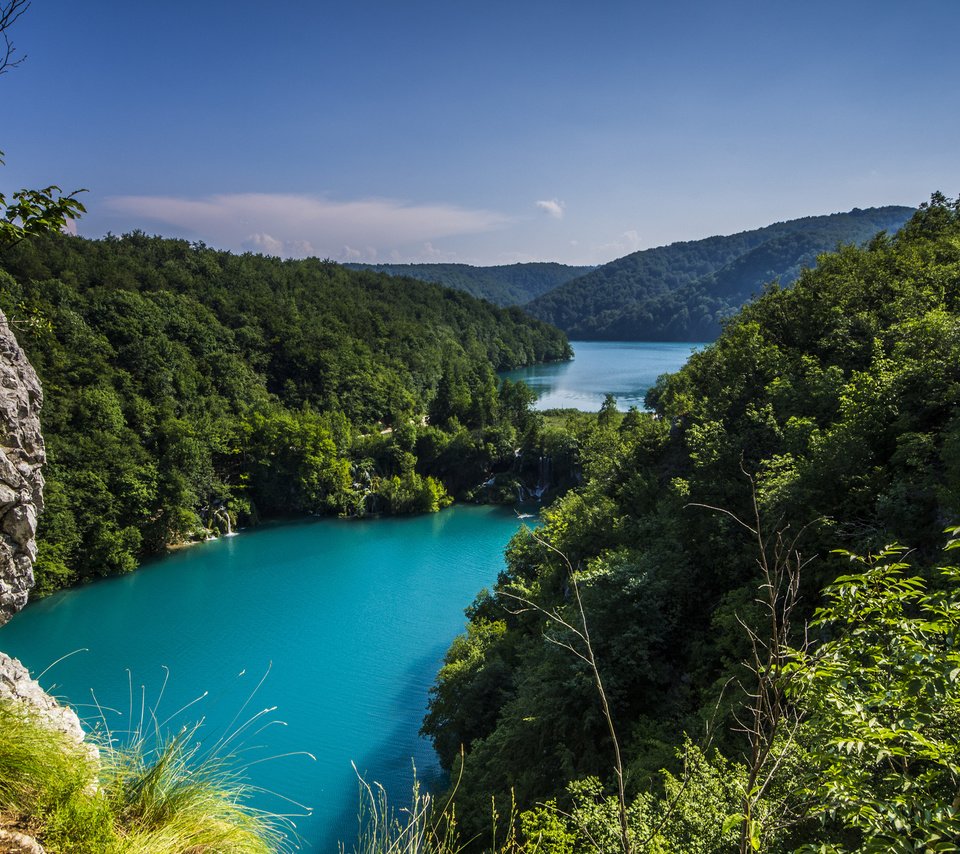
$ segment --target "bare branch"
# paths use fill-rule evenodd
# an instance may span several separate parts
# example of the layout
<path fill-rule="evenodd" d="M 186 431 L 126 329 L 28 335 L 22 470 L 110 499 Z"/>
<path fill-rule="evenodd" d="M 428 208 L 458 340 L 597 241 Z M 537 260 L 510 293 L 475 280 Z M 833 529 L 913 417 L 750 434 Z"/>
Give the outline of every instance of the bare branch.
<path fill-rule="evenodd" d="M 614 749 L 614 769 L 617 785 L 622 854 L 633 854 L 633 845 L 630 837 L 625 788 L 624 771 L 619 740 L 590 637 L 584 608 L 575 571 L 568 557 L 562 552 L 533 531 L 528 529 L 531 537 L 544 548 L 560 556 L 566 566 L 581 628 L 577 628 L 559 614 L 556 609 L 550 610 L 529 599 L 501 589 L 500 595 L 520 602 L 525 608 L 537 611 L 570 632 L 584 647 L 583 651 L 577 650 L 573 645 L 545 635 L 547 640 L 570 651 L 589 666 L 600 701 L 603 714 Z"/>
<path fill-rule="evenodd" d="M 0 34 L 3 40 L 3 44 L 0 48 L 0 75 L 19 65 L 26 59 L 26 54 L 17 59 L 13 58 L 16 51 L 15 45 L 10 39 L 8 33 L 9 29 L 31 5 L 30 0 L 7 0 L 7 2 L 0 2 Z"/>
<path fill-rule="evenodd" d="M 741 854 L 751 853 L 757 824 L 756 809 L 784 763 L 795 740 L 801 721 L 799 712 L 787 702 L 785 693 L 792 615 L 799 601 L 801 572 L 811 560 L 802 558 L 796 545 L 809 524 L 788 540 L 785 528 L 775 528 L 771 534 L 764 535 L 755 480 L 744 470 L 751 487 L 751 498 L 755 524 L 750 525 L 728 510 L 703 504 L 689 504 L 728 516 L 754 536 L 757 547 L 757 564 L 761 572 L 756 601 L 765 613 L 767 625 L 762 637 L 759 630 L 737 615 L 737 620 L 744 630 L 750 646 L 750 656 L 743 664 L 753 677 L 755 687 L 748 691 L 742 688 L 746 700 L 743 712 L 734 714 L 735 730 L 746 737 L 748 779 L 743 792 L 740 844 Z M 785 806 L 779 821 L 786 822 L 787 811 Z"/>
<path fill-rule="evenodd" d="M 739 518 L 738 516 L 728 509 L 706 504 L 694 502 L 691 502 L 683 506 L 686 507 L 696 507 L 723 514 L 728 516 L 752 534 L 757 535 L 757 529 L 751 526 Z"/>

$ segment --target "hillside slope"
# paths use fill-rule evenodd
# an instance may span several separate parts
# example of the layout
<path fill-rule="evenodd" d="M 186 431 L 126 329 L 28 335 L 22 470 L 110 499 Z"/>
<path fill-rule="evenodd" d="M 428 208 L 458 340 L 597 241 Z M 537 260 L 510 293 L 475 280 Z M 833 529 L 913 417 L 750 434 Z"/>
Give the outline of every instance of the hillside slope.
<path fill-rule="evenodd" d="M 598 418 L 593 431 L 578 437 L 575 452 L 583 467 L 583 484 L 546 509 L 535 536 L 516 536 L 494 591 L 482 593 L 469 609 L 469 629 L 448 651 L 424 725 L 446 766 L 460 775 L 460 745 L 467 751 L 457 790 L 459 827 L 480 835 L 489 824 L 490 795 L 524 813 L 524 827 L 542 828 L 545 817 L 583 837 L 570 815 L 596 805 L 596 793 L 615 791 L 609 731 L 591 674 L 577 638 L 563 626 L 581 626 L 571 582 L 577 580 L 595 656 L 621 740 L 628 791 L 642 805 L 632 814 L 640 828 L 651 815 L 647 798 L 660 767 L 680 773 L 685 733 L 696 741 L 711 720 L 718 779 L 735 779 L 723 811 L 702 823 L 716 839 L 682 846 L 675 838 L 654 850 L 716 852 L 736 850 L 736 838 L 720 838 L 725 816 L 740 810 L 735 777 L 725 764 L 751 754 L 731 719 L 753 682 L 739 664 L 752 656 L 746 626 L 770 638 L 757 539 L 727 514 L 760 526 L 770 558 L 795 536 L 803 559 L 792 642 L 821 642 L 822 629 L 804 635 L 805 619 L 824 601 L 819 590 L 859 566 L 831 549 L 876 554 L 891 541 L 910 545 L 910 575 L 941 561 L 945 526 L 960 516 L 960 205 L 937 195 L 897 235 L 824 256 L 789 289 L 771 289 L 732 318 L 717 341 L 694 355 L 681 371 L 662 377 L 647 399 L 655 414 Z M 783 764 L 768 795 L 807 823 L 773 829 L 762 851 L 793 852 L 804 842 L 845 842 L 843 850 L 890 851 L 893 846 L 859 847 L 854 831 L 819 821 L 835 805 L 837 819 L 856 823 L 863 800 L 873 797 L 899 822 L 894 803 L 927 765 L 902 763 L 890 775 L 882 751 L 852 787 L 853 817 L 816 787 L 824 774 L 852 767 L 848 749 L 839 764 L 829 764 L 831 744 L 882 737 L 884 724 L 869 720 L 860 707 L 839 731 L 815 719 L 799 741 L 813 751 Z M 879 624 L 902 627 L 885 613 L 864 611 L 873 625 L 853 638 L 853 649 L 862 650 Z M 956 787 L 943 773 L 930 798 L 949 805 Z M 921 725 L 958 749 L 955 725 L 936 731 L 932 712 Z M 692 802 L 687 819 L 707 808 L 720 786 Z M 664 833 L 683 835 L 682 811 L 660 825 Z M 880 686 L 886 692 L 894 670 L 888 657 Z M 958 819 L 951 811 L 949 839 L 957 839 Z M 607 787 L 583 787 L 592 774 Z M 898 639 L 914 668 L 913 647 Z M 954 646 L 928 659 L 944 662 Z M 904 797 L 921 799 L 926 783 Z M 854 679 L 837 696 L 850 696 Z"/>
<path fill-rule="evenodd" d="M 344 264 L 348 269 L 384 273 L 391 276 L 404 276 L 439 284 L 459 290 L 501 306 L 522 305 L 555 288 L 594 269 L 586 266 L 570 266 L 552 262 L 536 262 L 484 267 L 450 263 L 420 264 Z"/>
<path fill-rule="evenodd" d="M 765 285 L 776 280 L 783 286 L 793 283 L 802 268 L 812 266 L 818 255 L 844 244 L 860 245 L 880 231 L 896 232 L 914 212 L 909 207 L 890 206 L 828 215 L 801 218 L 731 235 L 678 243 L 633 253 L 566 283 L 530 302 L 526 307 L 530 313 L 565 330 L 570 337 L 588 340 L 711 340 L 719 334 L 721 321 L 763 290 Z"/>

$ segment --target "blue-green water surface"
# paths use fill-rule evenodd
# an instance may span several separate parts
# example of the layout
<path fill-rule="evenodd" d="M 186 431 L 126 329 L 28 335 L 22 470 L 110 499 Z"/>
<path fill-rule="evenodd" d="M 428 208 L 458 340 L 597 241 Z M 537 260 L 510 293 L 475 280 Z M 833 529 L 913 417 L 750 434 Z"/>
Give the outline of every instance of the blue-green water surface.
<path fill-rule="evenodd" d="M 705 345 L 685 342 L 645 342 L 571 341 L 575 356 L 572 361 L 542 364 L 507 372 L 503 375 L 515 380 L 522 380 L 538 394 L 536 409 L 569 408 L 598 412 L 607 392 L 617 397 L 618 408 L 624 411 L 633 406 L 643 410 L 645 393 L 656 383 L 658 375 L 675 371 L 682 367 L 692 352 Z"/>
<path fill-rule="evenodd" d="M 229 745 L 243 749 L 252 783 L 313 807 L 313 815 L 295 820 L 305 849 L 332 851 L 338 838 L 351 843 L 356 835 L 357 784 L 351 761 L 371 779 L 382 781 L 396 801 L 408 799 L 412 758 L 421 777 L 438 773 L 432 747 L 417 735 L 430 687 L 448 644 L 465 624 L 463 610 L 483 586 L 491 586 L 503 564 L 503 549 L 520 524 L 513 510 L 459 506 L 425 517 L 357 522 L 326 520 L 271 526 L 182 550 L 129 575 L 62 592 L 29 606 L 0 631 L 0 649 L 22 660 L 36 675 L 61 656 L 84 649 L 52 667 L 40 681 L 96 722 L 93 694 L 112 730 L 125 730 L 139 721 L 142 691 L 148 709 L 157 704 L 168 667 L 170 677 L 157 711 L 160 721 L 206 691 L 208 695 L 174 718 L 173 727 L 203 718 L 206 745 L 237 729 L 259 711 L 274 706 Z M 299 811 L 266 793 L 255 802 L 276 812 Z M 269 759 L 293 751 L 308 751 L 317 761 L 301 756 Z M 268 669 L 270 673 L 244 709 L 244 704 Z"/>

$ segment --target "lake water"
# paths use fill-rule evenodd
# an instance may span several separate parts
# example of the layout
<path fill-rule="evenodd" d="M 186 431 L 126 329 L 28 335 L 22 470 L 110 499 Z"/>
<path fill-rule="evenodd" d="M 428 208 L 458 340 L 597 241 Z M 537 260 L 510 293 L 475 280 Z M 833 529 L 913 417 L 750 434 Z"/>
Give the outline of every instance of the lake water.
<path fill-rule="evenodd" d="M 39 681 L 78 710 L 88 723 L 120 733 L 155 715 L 174 729 L 202 719 L 205 746 L 240 730 L 230 746 L 244 758 L 253 784 L 275 794 L 259 794 L 255 805 L 280 813 L 302 811 L 276 797 L 281 794 L 314 808 L 311 816 L 295 819 L 304 849 L 335 852 L 338 839 L 351 844 L 356 838 L 357 783 L 351 762 L 369 779 L 383 782 L 398 807 L 409 797 L 412 759 L 427 782 L 440 773 L 430 744 L 417 736 L 429 690 L 449 643 L 465 625 L 463 611 L 483 586 L 492 586 L 504 565 L 503 549 L 521 524 L 512 509 L 460 506 L 425 517 L 368 521 L 313 520 L 261 528 L 179 551 L 128 575 L 60 593 L 29 606 L 0 631 L 0 650 L 21 659 L 35 676 L 62 657 Z M 606 392 L 616 394 L 621 408 L 638 405 L 659 374 L 679 367 L 696 345 L 575 342 L 576 361 L 513 372 L 543 394 L 538 405 L 598 409 Z M 283 754 L 309 751 L 316 759 Z"/>
<path fill-rule="evenodd" d="M 93 724 L 100 718 L 93 695 L 112 731 L 127 730 L 140 719 L 141 695 L 149 708 L 157 703 L 168 668 L 170 677 L 156 714 L 161 721 L 206 691 L 208 696 L 174 718 L 173 727 L 205 718 L 205 744 L 211 745 L 262 709 L 277 706 L 238 740 L 254 784 L 313 806 L 313 816 L 295 820 L 307 850 L 336 851 L 336 839 L 356 840 L 357 783 L 351 761 L 372 780 L 382 781 L 401 807 L 409 796 L 412 757 L 422 779 L 439 773 L 431 745 L 417 736 L 429 690 L 448 645 L 465 624 L 463 611 L 483 586 L 492 586 L 504 564 L 503 549 L 521 524 L 512 509 L 459 506 L 425 517 L 368 521 L 320 520 L 266 527 L 182 550 L 129 575 L 62 592 L 29 606 L 0 631 L 0 649 L 22 660 L 35 676 L 64 654 L 83 649 L 52 667 L 40 680 L 49 691 L 73 704 Z M 256 805 L 278 812 L 299 811 L 275 797 L 263 795 Z M 300 756 L 258 761 L 293 751 L 310 751 L 317 761 Z M 268 669 L 270 673 L 244 710 L 243 705 Z M 272 720 L 285 722 L 256 733 L 261 724 Z"/>
<path fill-rule="evenodd" d="M 525 381 L 539 396 L 534 408 L 542 410 L 556 408 L 571 408 L 597 412 L 607 393 L 615 394 L 619 409 L 625 411 L 633 406 L 643 410 L 645 395 L 661 374 L 676 371 L 686 362 L 692 352 L 705 344 L 678 342 L 600 342 L 572 341 L 575 357 L 571 362 L 543 364 L 507 372 L 502 376 Z"/>

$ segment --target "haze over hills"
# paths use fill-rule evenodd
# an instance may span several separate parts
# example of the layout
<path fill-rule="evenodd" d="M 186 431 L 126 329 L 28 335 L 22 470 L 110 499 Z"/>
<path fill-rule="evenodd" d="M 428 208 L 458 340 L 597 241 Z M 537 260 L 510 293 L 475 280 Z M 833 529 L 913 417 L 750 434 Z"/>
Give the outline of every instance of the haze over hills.
<path fill-rule="evenodd" d="M 346 264 L 349 269 L 374 271 L 444 284 L 500 305 L 520 305 L 533 316 L 557 326 L 576 340 L 711 340 L 719 334 L 722 320 L 730 316 L 773 281 L 784 287 L 794 282 L 803 268 L 813 266 L 818 256 L 845 244 L 861 245 L 882 231 L 896 232 L 915 211 L 906 206 L 888 206 L 791 220 L 727 236 L 717 236 L 639 251 L 597 267 L 576 267 L 551 262 L 479 267 L 462 264 Z"/>
<path fill-rule="evenodd" d="M 569 281 L 595 270 L 594 266 L 571 266 L 553 262 L 534 262 L 484 267 L 455 263 L 376 264 L 347 263 L 342 266 L 359 271 L 367 270 L 394 276 L 404 276 L 452 287 L 501 306 L 522 305 Z"/>

